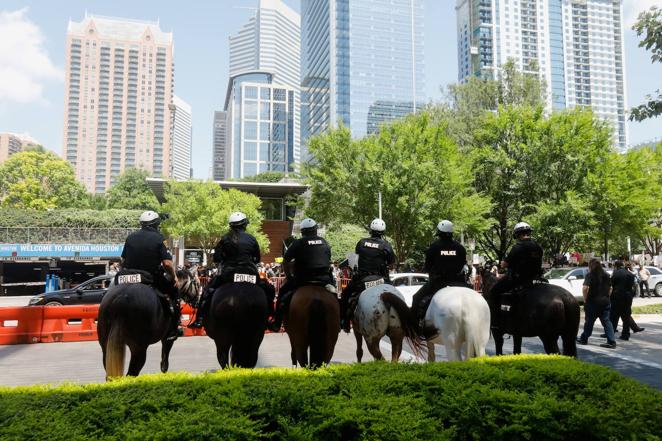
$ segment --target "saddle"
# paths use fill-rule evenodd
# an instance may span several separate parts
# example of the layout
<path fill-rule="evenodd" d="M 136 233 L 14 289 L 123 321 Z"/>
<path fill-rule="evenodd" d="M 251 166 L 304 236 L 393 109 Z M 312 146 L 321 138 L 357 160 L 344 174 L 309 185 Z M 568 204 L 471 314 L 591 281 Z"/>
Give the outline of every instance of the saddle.
<path fill-rule="evenodd" d="M 134 284 L 139 283 L 151 287 L 166 312 L 166 313 L 175 314 L 173 303 L 169 297 L 158 289 L 152 274 L 146 271 L 133 269 L 121 269 L 115 276 L 114 281 L 115 285 Z"/>
<path fill-rule="evenodd" d="M 367 275 L 360 280 L 356 284 L 356 288 L 351 296 L 348 301 L 348 312 L 351 316 L 356 307 L 358 300 L 360 296 L 366 289 L 383 284 L 387 283 L 384 277 L 380 275 Z"/>

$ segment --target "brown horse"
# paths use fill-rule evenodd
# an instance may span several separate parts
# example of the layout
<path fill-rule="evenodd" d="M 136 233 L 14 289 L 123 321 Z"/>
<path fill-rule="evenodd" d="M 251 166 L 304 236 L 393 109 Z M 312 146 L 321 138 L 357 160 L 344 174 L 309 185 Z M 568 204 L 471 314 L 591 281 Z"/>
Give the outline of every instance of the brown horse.
<path fill-rule="evenodd" d="M 127 376 L 138 376 L 146 361 L 147 347 L 161 340 L 162 346 L 161 371 L 167 372 L 169 365 L 168 356 L 175 340 L 167 340 L 167 333 L 172 324 L 173 316 L 165 310 L 163 303 L 153 287 L 140 283 L 115 285 L 111 286 L 100 304 L 97 328 L 98 340 L 102 350 L 103 364 L 106 371 L 106 380 L 123 376 L 125 372 L 125 355 L 126 347 L 130 348 L 131 356 Z M 199 287 L 196 278 L 187 271 L 181 270 L 176 273 L 179 280 L 178 293 L 181 298 L 189 302 L 198 295 Z"/>
<path fill-rule="evenodd" d="M 299 364 L 300 366 L 316 368 L 331 361 L 340 329 L 340 321 L 339 302 L 335 296 L 322 287 L 307 285 L 297 289 L 292 298 L 285 320 L 285 329 L 289 337 L 292 349 L 291 356 L 293 365 Z"/>
<path fill-rule="evenodd" d="M 486 270 L 481 273 L 484 282 L 483 295 L 489 304 L 493 323 L 497 323 L 501 325 L 492 327 L 492 333 L 495 343 L 496 355 L 502 355 L 504 334 L 509 334 L 513 336 L 514 354 L 521 354 L 521 347 L 522 337 L 533 337 L 538 336 L 542 341 L 546 354 L 559 353 L 558 338 L 561 337 L 563 344 L 563 355 L 576 357 L 576 338 L 579 326 L 580 316 L 580 309 L 577 300 L 566 290 L 558 286 L 545 283 L 535 284 L 519 292 L 516 304 L 512 306 L 515 312 L 510 320 L 498 320 L 504 316 L 502 310 L 510 305 L 503 307 L 504 298 L 499 301 L 489 294 L 496 281 L 496 277 Z"/>

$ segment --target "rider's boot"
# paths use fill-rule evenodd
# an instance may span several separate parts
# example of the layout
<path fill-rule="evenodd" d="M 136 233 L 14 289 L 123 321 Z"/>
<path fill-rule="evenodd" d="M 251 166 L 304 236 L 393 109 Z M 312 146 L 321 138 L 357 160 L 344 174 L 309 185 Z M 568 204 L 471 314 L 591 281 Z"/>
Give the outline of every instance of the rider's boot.
<path fill-rule="evenodd" d="M 188 327 L 190 329 L 197 329 L 203 327 L 203 321 L 206 315 L 208 308 L 209 299 L 211 296 L 208 291 L 204 291 L 201 297 L 199 305 L 196 312 L 195 321 L 189 324 Z"/>
<path fill-rule="evenodd" d="M 166 340 L 175 340 L 179 337 L 183 336 L 183 330 L 180 326 L 181 309 L 178 301 L 171 301 L 172 310 L 171 308 L 172 313 L 170 327 L 166 336 Z"/>

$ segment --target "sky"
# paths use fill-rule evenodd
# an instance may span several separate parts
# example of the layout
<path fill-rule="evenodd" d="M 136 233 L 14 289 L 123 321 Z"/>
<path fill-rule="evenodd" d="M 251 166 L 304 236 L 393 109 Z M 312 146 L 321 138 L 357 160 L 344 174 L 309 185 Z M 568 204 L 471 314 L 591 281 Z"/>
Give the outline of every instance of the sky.
<path fill-rule="evenodd" d="M 175 51 L 175 93 L 193 107 L 193 158 L 194 178 L 209 178 L 212 159 L 212 126 L 214 110 L 222 110 L 228 78 L 228 36 L 238 31 L 254 12 L 258 0 L 195 0 L 171 2 L 158 0 L 0 0 L 0 131 L 27 133 L 46 147 L 60 154 L 62 150 L 64 91 L 64 48 L 67 25 L 70 19 L 80 21 L 86 13 L 154 21 L 158 20 L 163 31 L 173 32 Z M 441 89 L 457 80 L 457 66 L 455 0 L 425 0 L 425 41 L 426 93 L 429 101 L 439 101 L 442 96 Z M 638 40 L 631 28 L 639 12 L 654 5 L 662 5 L 662 0 L 624 0 L 626 71 L 628 108 L 642 103 L 647 95 L 662 87 L 662 64 L 651 64 L 650 54 L 638 47 Z M 629 142 L 633 144 L 662 136 L 662 116 L 642 123 L 629 123 Z M 284 0 L 298 12 L 301 0 Z"/>

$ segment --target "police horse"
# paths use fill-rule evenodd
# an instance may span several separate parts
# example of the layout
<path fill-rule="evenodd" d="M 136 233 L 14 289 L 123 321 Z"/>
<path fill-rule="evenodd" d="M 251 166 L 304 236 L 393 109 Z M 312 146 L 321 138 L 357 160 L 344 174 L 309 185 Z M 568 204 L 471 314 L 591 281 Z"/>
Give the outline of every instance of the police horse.
<path fill-rule="evenodd" d="M 509 334 L 513 336 L 513 354 L 520 354 L 522 337 L 539 337 L 547 354 L 559 354 L 558 338 L 561 337 L 563 344 L 563 355 L 576 357 L 577 353 L 575 340 L 579 329 L 580 313 L 579 304 L 572 294 L 563 288 L 552 284 L 544 283 L 536 283 L 512 293 L 507 293 L 499 299 L 492 298 L 490 291 L 497 279 L 488 271 L 484 270 L 481 275 L 483 279 L 483 295 L 490 306 L 492 320 L 497 326 L 493 326 L 492 332 L 495 342 L 496 355 L 503 355 L 504 334 Z"/>
<path fill-rule="evenodd" d="M 391 285 L 383 283 L 383 279 L 378 280 L 365 282 L 366 289 L 358 297 L 352 318 L 353 330 L 357 344 L 356 354 L 358 362 L 362 361 L 363 352 L 362 341 L 365 339 L 369 352 L 375 359 L 380 360 L 384 359 L 380 349 L 380 341 L 386 334 L 391 342 L 391 360 L 394 364 L 399 360 L 402 350 L 402 345 L 405 338 L 417 356 L 424 347 L 422 338 L 417 334 L 416 318 L 407 306 L 401 293 Z"/>
<path fill-rule="evenodd" d="M 433 330 L 432 335 L 427 340 L 428 361 L 436 361 L 434 344 L 441 344 L 445 346 L 448 361 L 457 361 L 485 355 L 485 348 L 489 339 L 490 331 L 490 310 L 488 304 L 480 294 L 470 288 L 454 286 L 447 286 L 436 292 L 431 300 L 424 319 L 424 328 Z M 464 349 L 464 358 L 461 356 Z"/>
<path fill-rule="evenodd" d="M 339 303 L 337 297 L 321 286 L 305 285 L 298 288 L 293 295 L 287 312 L 284 318 L 284 326 L 290 340 L 292 350 L 291 354 L 292 364 L 304 367 L 316 368 L 329 363 L 333 354 L 340 330 L 340 318 Z"/>
<path fill-rule="evenodd" d="M 264 291 L 256 284 L 257 276 L 244 274 L 235 274 L 233 282 L 224 284 L 217 288 L 210 302 L 210 309 L 203 322 L 207 335 L 214 340 L 217 350 L 217 357 L 221 367 L 235 366 L 247 368 L 252 368 L 256 366 L 258 358 L 258 351 L 263 339 L 267 323 L 267 314 L 268 308 L 267 301 Z"/>
<path fill-rule="evenodd" d="M 166 305 L 167 301 L 151 286 L 141 283 L 124 283 L 110 286 L 100 305 L 97 328 L 99 343 L 102 349 L 103 361 L 107 380 L 125 375 L 125 355 L 127 345 L 131 353 L 127 376 L 137 376 L 145 364 L 147 347 L 161 340 L 162 345 L 161 372 L 167 372 L 169 365 L 168 357 L 174 341 L 166 339 L 168 331 L 172 325 L 172 315 Z M 195 276 L 185 270 L 178 270 L 177 275 L 179 282 L 177 289 L 180 298 L 187 302 L 193 302 L 199 293 L 199 285 Z"/>

